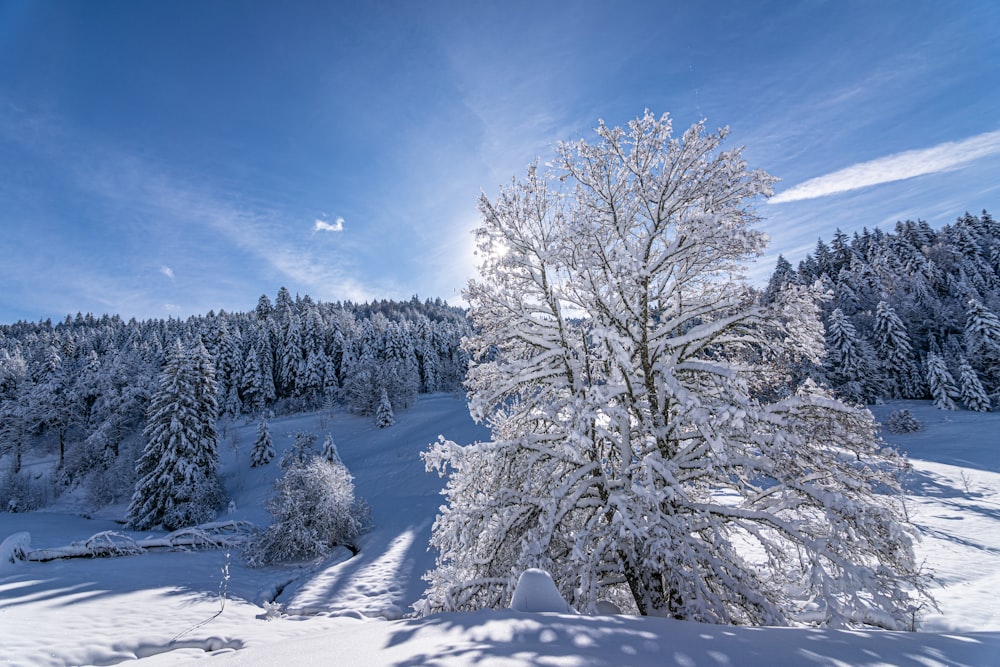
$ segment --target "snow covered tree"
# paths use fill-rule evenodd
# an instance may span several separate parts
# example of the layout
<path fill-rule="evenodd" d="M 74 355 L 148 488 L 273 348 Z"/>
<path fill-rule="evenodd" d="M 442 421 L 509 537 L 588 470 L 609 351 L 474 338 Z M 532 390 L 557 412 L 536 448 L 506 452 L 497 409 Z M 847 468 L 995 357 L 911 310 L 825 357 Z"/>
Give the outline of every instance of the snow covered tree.
<path fill-rule="evenodd" d="M 274 450 L 268 422 L 262 417 L 258 424 L 256 440 L 251 451 L 251 467 L 260 467 L 266 465 L 274 458 L 275 454 Z"/>
<path fill-rule="evenodd" d="M 787 285 L 796 281 L 796 274 L 790 263 L 781 255 L 779 255 L 774 272 L 772 274 L 764 293 L 764 302 L 771 303 L 775 301 L 780 291 Z"/>
<path fill-rule="evenodd" d="M 395 419 L 391 402 L 385 389 L 382 389 L 379 402 L 375 412 L 375 419 L 376 425 L 380 428 L 385 428 L 394 425 Z"/>
<path fill-rule="evenodd" d="M 830 315 L 826 331 L 826 342 L 828 350 L 827 366 L 831 369 L 829 374 L 831 383 L 839 394 L 854 401 L 863 402 L 869 400 L 874 392 L 872 379 L 874 362 L 869 348 L 858 335 L 854 326 L 841 309 L 837 308 Z"/>
<path fill-rule="evenodd" d="M 251 412 L 260 412 L 265 404 L 264 381 L 257 350 L 252 346 L 247 352 L 244 362 L 241 392 L 243 402 Z"/>
<path fill-rule="evenodd" d="M 955 381 L 949 370 L 943 357 L 937 351 L 929 351 L 925 360 L 925 369 L 927 382 L 935 405 L 940 409 L 957 410 L 955 399 L 959 397 L 959 393 L 955 385 Z"/>
<path fill-rule="evenodd" d="M 275 493 L 267 502 L 266 506 L 273 519 L 273 523 L 250 544 L 245 555 L 250 566 L 261 566 L 277 562 L 317 558 L 327 555 L 334 546 L 348 544 L 366 528 L 367 517 L 364 504 L 355 500 L 353 480 L 347 468 L 314 456 L 309 460 L 293 463 L 275 483 Z"/>
<path fill-rule="evenodd" d="M 991 410 L 991 402 L 976 372 L 965 357 L 961 357 L 959 361 L 959 395 L 968 410 L 983 412 Z"/>
<path fill-rule="evenodd" d="M 991 390 L 1000 389 L 1000 341 L 1000 318 L 976 299 L 970 299 L 967 305 L 965 332 L 966 347 L 971 358 L 978 362 L 980 368 L 987 371 Z"/>
<path fill-rule="evenodd" d="M 21 354 L 10 355 L 7 350 L 0 349 L 0 456 L 11 455 L 10 472 L 15 475 L 21 472 L 22 459 L 26 438 L 26 429 L 24 417 L 25 407 L 19 397 L 29 385 L 27 381 L 27 366 Z"/>
<path fill-rule="evenodd" d="M 45 351 L 44 361 L 36 377 L 28 400 L 22 412 L 23 416 L 32 429 L 39 428 L 51 429 L 58 437 L 59 448 L 58 468 L 64 467 L 67 434 L 75 419 L 76 398 L 72 393 L 72 375 L 58 350 L 50 346 Z"/>
<path fill-rule="evenodd" d="M 297 465 L 304 464 L 316 455 L 315 447 L 317 436 L 310 433 L 296 432 L 292 446 L 285 451 L 280 462 L 281 468 L 287 468 Z"/>
<path fill-rule="evenodd" d="M 899 629 L 910 624 L 911 590 L 919 591 L 909 530 L 903 522 L 895 476 L 903 462 L 879 441 L 870 412 L 842 404 L 810 382 L 787 394 L 785 362 L 803 355 L 815 360 L 823 351 L 818 309 L 803 287 L 790 285 L 771 306 L 761 306 L 739 277 L 746 260 L 760 253 L 766 238 L 753 228 L 752 200 L 771 193 L 771 176 L 747 169 L 740 150 L 719 150 L 727 131 L 709 132 L 699 123 L 674 139 L 670 121 L 647 113 L 624 129 L 598 126 L 599 142 L 561 144 L 551 177 L 529 168 L 527 178 L 501 190 L 495 201 L 480 198 L 482 225 L 477 231 L 481 281 L 471 281 L 465 293 L 474 327 L 466 349 L 476 361 L 468 375 L 471 414 L 491 427 L 492 441 L 464 446 L 442 439 L 424 455 L 428 469 L 448 475 L 445 503 L 432 531 L 437 566 L 428 574 L 427 611 L 505 607 L 520 572 L 533 566 L 550 572 L 562 595 L 578 610 L 594 610 L 599 599 L 628 600 L 627 608 L 641 614 L 730 623 L 864 623 Z"/>
<path fill-rule="evenodd" d="M 305 369 L 301 366 L 303 361 L 301 324 L 298 316 L 292 311 L 291 307 L 286 305 L 282 311 L 283 328 L 279 339 L 275 383 L 280 386 L 284 396 L 292 395 L 300 385 L 304 378 L 301 377 Z"/>
<path fill-rule="evenodd" d="M 901 409 L 891 412 L 887 419 L 886 425 L 889 432 L 896 434 L 902 434 L 920 431 L 923 427 L 917 418 L 913 415 L 909 409 Z"/>
<path fill-rule="evenodd" d="M 327 434 L 323 444 L 320 456 L 322 459 L 334 464 L 338 464 L 343 465 L 336 445 L 331 434 Z"/>
<path fill-rule="evenodd" d="M 215 372 L 204 346 L 199 343 L 193 350 L 186 350 L 179 340 L 171 351 L 159 380 L 159 387 L 149 403 L 147 424 L 143 432 L 147 443 L 136 465 L 137 484 L 127 512 L 130 527 L 143 531 L 160 523 L 169 530 L 212 520 L 222 499 L 222 491 L 216 473 L 218 463 L 216 421 Z"/>
<path fill-rule="evenodd" d="M 260 321 L 266 321 L 271 315 L 273 311 L 273 307 L 269 298 L 266 294 L 262 294 L 259 298 L 255 311 L 256 318 Z"/>
<path fill-rule="evenodd" d="M 904 324 L 889 304 L 880 300 L 877 305 L 874 329 L 875 345 L 882 368 L 882 375 L 887 380 L 883 390 L 890 398 L 921 398 L 921 387 L 915 386 L 913 354 L 912 346 Z"/>

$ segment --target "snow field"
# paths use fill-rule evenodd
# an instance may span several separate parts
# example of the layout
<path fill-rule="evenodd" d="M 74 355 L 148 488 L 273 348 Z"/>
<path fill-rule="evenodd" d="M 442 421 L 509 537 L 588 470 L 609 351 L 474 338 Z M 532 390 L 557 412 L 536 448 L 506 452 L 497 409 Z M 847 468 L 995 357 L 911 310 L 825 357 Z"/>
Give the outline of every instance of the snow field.
<path fill-rule="evenodd" d="M 434 562 L 427 543 L 443 480 L 425 472 L 418 455 L 440 433 L 459 442 L 470 442 L 488 435 L 470 419 L 462 398 L 442 394 L 421 397 L 413 409 L 397 413 L 395 426 L 378 430 L 370 418 L 318 413 L 273 419 L 271 426 L 278 457 L 296 431 L 333 435 L 344 461 L 355 477 L 356 493 L 371 503 L 375 529 L 361 539 L 357 557 L 339 549 L 323 562 L 254 569 L 245 568 L 235 550 L 230 554 L 227 598 L 221 614 L 219 592 L 226 551 L 149 552 L 140 556 L 10 563 L 0 557 L 0 664 L 16 666 L 109 665 L 138 659 L 149 665 L 184 664 L 253 665 L 294 664 L 407 665 L 776 665 L 990 665 L 1000 651 L 1000 458 L 994 454 L 1000 414 L 945 413 L 918 401 L 876 407 L 879 418 L 905 404 L 925 425 L 923 432 L 886 438 L 913 452 L 908 508 L 923 537 L 916 550 L 934 576 L 940 611 L 928 613 L 920 633 L 857 632 L 779 628 L 741 628 L 619 616 L 593 617 L 505 610 L 404 619 L 426 588 L 421 576 Z M 257 423 L 229 425 L 220 444 L 223 476 L 236 507 L 219 518 L 267 523 L 263 504 L 279 471 L 274 463 L 260 470 L 247 467 Z M 66 511 L 0 514 L 0 541 L 21 531 L 30 532 L 30 548 L 60 547 L 105 530 L 122 530 L 113 519 L 120 506 L 89 520 Z M 279 602 L 286 614 L 269 619 L 264 603 Z"/>

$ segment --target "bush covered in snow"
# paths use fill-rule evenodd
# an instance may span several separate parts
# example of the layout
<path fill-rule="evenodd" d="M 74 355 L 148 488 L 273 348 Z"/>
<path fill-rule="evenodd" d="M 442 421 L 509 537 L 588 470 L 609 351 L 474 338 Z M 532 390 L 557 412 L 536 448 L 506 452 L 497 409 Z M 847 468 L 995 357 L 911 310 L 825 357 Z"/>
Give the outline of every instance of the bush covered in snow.
<path fill-rule="evenodd" d="M 910 433 L 922 430 L 923 427 L 919 420 L 907 409 L 901 409 L 892 412 L 888 417 L 886 424 L 888 431 L 895 434 L 901 434 Z"/>
<path fill-rule="evenodd" d="M 17 512 L 33 511 L 45 505 L 48 499 L 44 482 L 40 480 L 34 480 L 25 472 L 16 473 L 9 469 L 0 475 L 0 511 Z"/>
<path fill-rule="evenodd" d="M 245 554 L 248 564 L 255 567 L 278 562 L 310 559 L 324 557 L 337 545 L 347 544 L 369 527 L 370 511 L 366 503 L 355 498 L 354 493 L 353 478 L 345 466 L 332 463 L 315 456 L 306 461 L 292 463 L 275 483 L 275 494 L 267 501 L 267 508 L 275 520 L 249 544 Z"/>

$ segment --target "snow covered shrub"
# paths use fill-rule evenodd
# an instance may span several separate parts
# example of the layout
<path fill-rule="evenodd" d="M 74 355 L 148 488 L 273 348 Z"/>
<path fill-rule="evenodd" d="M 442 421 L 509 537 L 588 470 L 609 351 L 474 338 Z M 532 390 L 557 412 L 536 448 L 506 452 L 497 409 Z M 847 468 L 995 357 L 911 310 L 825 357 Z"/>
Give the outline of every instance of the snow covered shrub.
<path fill-rule="evenodd" d="M 42 480 L 36 480 L 31 478 L 28 473 L 24 471 L 16 473 L 9 469 L 0 478 L 0 511 L 15 512 L 26 512 L 39 509 L 45 505 L 48 499 L 47 494 L 47 484 Z"/>
<path fill-rule="evenodd" d="M 176 498 L 163 512 L 160 523 L 165 530 L 172 531 L 213 521 L 218 517 L 219 511 L 224 505 L 227 497 L 224 489 L 216 474 L 208 476 L 195 476 L 190 482 L 175 487 Z"/>
<path fill-rule="evenodd" d="M 896 434 L 902 434 L 920 431 L 923 427 L 919 420 L 907 409 L 901 409 L 892 412 L 888 417 L 886 423 L 886 427 L 889 432 Z"/>
<path fill-rule="evenodd" d="M 354 496 L 353 479 L 347 468 L 314 456 L 309 461 L 293 463 L 275 483 L 275 493 L 267 502 L 266 506 L 274 521 L 250 543 L 245 554 L 248 565 L 257 567 L 273 563 L 318 558 L 326 556 L 335 545 L 347 545 L 367 528 L 366 504 L 357 502 Z"/>

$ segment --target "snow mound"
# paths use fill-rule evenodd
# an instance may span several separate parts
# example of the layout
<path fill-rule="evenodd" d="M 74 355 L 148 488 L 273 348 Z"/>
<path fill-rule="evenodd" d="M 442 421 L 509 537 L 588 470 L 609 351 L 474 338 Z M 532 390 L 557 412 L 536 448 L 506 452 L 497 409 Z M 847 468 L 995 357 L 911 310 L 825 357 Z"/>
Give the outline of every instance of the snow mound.
<path fill-rule="evenodd" d="M 523 612 L 550 612 L 575 614 L 576 612 L 565 600 L 558 591 L 549 573 L 540 569 L 531 568 L 526 570 L 520 575 L 511 600 L 510 609 Z"/>
<path fill-rule="evenodd" d="M 26 531 L 20 531 L 12 534 L 5 539 L 0 544 L 0 569 L 9 563 L 14 563 L 20 560 L 25 560 L 30 549 L 30 533 Z"/>

